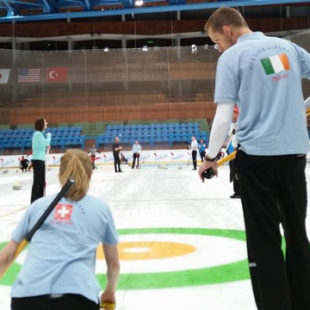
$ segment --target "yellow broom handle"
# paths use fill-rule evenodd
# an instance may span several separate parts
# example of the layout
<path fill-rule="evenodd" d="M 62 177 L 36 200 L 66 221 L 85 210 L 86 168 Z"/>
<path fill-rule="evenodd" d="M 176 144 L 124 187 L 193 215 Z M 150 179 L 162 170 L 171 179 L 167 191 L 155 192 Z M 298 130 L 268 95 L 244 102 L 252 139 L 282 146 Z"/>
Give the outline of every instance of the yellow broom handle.
<path fill-rule="evenodd" d="M 231 161 L 231 160 L 235 159 L 237 152 L 236 150 L 234 151 L 230 154 L 217 161 L 217 165 L 220 166 L 226 163 L 227 162 Z"/>

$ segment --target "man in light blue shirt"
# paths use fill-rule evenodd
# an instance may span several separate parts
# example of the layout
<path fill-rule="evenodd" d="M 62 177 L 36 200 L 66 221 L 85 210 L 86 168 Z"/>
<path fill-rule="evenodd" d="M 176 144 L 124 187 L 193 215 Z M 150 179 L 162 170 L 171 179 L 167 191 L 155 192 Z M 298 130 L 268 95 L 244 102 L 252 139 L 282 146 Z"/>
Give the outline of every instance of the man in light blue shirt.
<path fill-rule="evenodd" d="M 139 162 L 140 154 L 142 149 L 141 145 L 140 145 L 138 140 L 136 140 L 132 147 L 133 157 L 132 167 L 130 168 L 134 169 L 135 165 L 135 161 L 137 160 L 137 163 L 136 168 L 139 168 Z"/>
<path fill-rule="evenodd" d="M 217 108 L 212 128 L 206 161 L 200 166 L 199 174 L 202 179 L 202 173 L 210 168 L 217 174 L 216 156 L 227 135 L 232 118 L 234 103 L 238 105 L 240 114 L 237 126 L 237 138 L 239 145 L 236 159 L 242 204 L 246 229 L 249 266 L 255 300 L 259 310 L 303 310 L 310 309 L 310 249 L 305 226 L 307 203 L 307 196 L 305 176 L 306 154 L 310 148 L 306 125 L 306 119 L 301 82 L 302 77 L 310 79 L 310 54 L 300 47 L 286 40 L 268 37 L 259 32 L 252 32 L 239 12 L 233 8 L 221 7 L 210 16 L 205 28 L 213 42 L 217 44 L 222 54 L 218 61 L 216 73 L 216 85 L 214 98 Z M 286 255 L 285 260 L 281 248 L 281 236 L 279 228 L 280 222 L 283 226 L 286 242 Z"/>

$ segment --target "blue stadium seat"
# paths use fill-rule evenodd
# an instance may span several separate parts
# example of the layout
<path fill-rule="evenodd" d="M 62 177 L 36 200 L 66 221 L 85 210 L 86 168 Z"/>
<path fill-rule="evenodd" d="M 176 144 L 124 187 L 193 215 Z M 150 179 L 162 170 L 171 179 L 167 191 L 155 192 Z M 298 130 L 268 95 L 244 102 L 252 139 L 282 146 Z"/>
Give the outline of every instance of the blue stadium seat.
<path fill-rule="evenodd" d="M 197 139 L 201 139 L 208 140 L 208 135 L 204 132 L 200 132 L 198 123 L 189 122 L 191 123 L 173 123 L 141 124 L 119 125 L 107 125 L 106 128 L 105 135 L 99 140 L 100 134 L 96 138 L 96 143 L 100 145 L 101 144 L 112 144 L 114 140 L 114 137 L 118 136 L 121 143 L 134 143 L 135 139 L 142 143 L 149 143 L 152 145 L 156 142 L 168 142 L 172 146 L 174 142 L 184 142 L 189 143 L 192 136 L 196 136 Z"/>

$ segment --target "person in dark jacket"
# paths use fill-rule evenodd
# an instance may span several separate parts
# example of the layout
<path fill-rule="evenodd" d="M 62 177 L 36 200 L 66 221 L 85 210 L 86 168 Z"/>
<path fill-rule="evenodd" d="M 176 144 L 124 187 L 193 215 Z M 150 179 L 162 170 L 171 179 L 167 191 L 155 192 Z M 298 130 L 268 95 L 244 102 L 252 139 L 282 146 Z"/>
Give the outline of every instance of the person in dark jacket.
<path fill-rule="evenodd" d="M 119 138 L 117 137 L 115 137 L 114 142 L 112 146 L 113 155 L 114 159 L 114 164 L 115 172 L 122 172 L 121 168 L 120 167 L 121 163 L 120 158 L 120 152 L 122 149 L 122 148 L 119 144 Z"/>

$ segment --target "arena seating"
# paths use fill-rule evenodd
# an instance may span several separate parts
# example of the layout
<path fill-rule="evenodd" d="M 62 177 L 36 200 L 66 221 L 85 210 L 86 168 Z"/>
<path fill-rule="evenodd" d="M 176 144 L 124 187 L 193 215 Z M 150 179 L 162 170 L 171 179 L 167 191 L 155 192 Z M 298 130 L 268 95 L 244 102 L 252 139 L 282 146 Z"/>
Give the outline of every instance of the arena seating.
<path fill-rule="evenodd" d="M 197 140 L 203 139 L 208 142 L 208 132 L 200 131 L 197 123 L 160 123 L 158 124 L 148 124 L 114 125 L 107 125 L 105 133 L 96 137 L 96 147 L 107 144 L 111 144 L 116 136 L 120 138 L 120 142 L 126 144 L 126 143 L 133 144 L 136 139 L 141 143 L 148 143 L 152 146 L 156 143 L 169 143 L 170 147 L 176 142 L 190 143 L 192 136 L 196 136 Z"/>
<path fill-rule="evenodd" d="M 85 137 L 81 135 L 82 131 L 82 127 L 62 127 L 58 128 L 49 128 L 45 131 L 52 133 L 51 147 L 59 147 L 63 150 L 68 147 L 78 147 L 85 148 Z M 32 129 L 6 129 L 4 130 L 0 130 L 0 148 L 2 152 L 6 149 L 9 150 L 15 149 L 19 149 L 23 154 L 25 149 L 31 149 L 32 143 L 32 137 L 34 130 Z"/>

